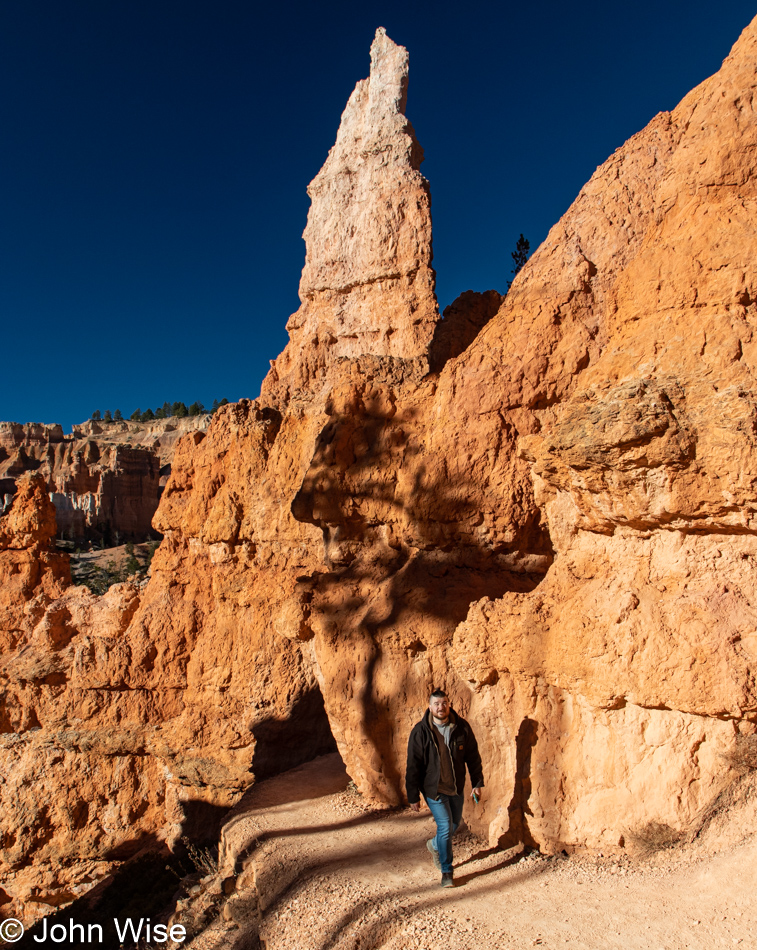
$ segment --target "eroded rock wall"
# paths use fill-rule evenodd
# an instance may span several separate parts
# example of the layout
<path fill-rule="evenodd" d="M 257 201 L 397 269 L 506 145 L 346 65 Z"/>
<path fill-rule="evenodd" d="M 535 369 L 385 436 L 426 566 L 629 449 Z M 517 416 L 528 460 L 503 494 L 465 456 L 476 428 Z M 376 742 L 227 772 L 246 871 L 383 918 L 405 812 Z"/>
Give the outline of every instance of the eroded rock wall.
<path fill-rule="evenodd" d="M 122 584 L 101 600 L 72 587 L 31 623 L 6 657 L 3 673 L 9 710 L 7 763 L 21 785 L 45 773 L 49 790 L 68 788 L 67 808 L 37 811 L 26 816 L 27 849 L 5 852 L 4 887 L 17 909 L 35 896 L 39 906 L 54 905 L 93 874 L 90 861 L 105 854 L 125 855 L 149 840 L 173 840 L 198 824 L 208 825 L 254 779 L 334 748 L 320 686 L 327 685 L 313 652 L 310 602 L 312 581 L 323 567 L 323 534 L 319 527 L 294 517 L 290 509 L 311 467 L 333 383 L 362 373 L 352 356 L 365 352 L 380 376 L 420 381 L 438 316 L 433 290 L 428 185 L 417 170 L 421 153 L 403 113 L 408 54 L 379 31 L 372 49 L 371 79 L 360 83 L 346 110 L 338 146 L 332 151 L 333 181 L 322 175 L 307 238 L 309 260 L 321 261 L 332 232 L 314 223 L 329 202 L 350 204 L 338 181 L 349 171 L 364 203 L 362 229 L 378 227 L 384 262 L 374 273 L 370 233 L 359 266 L 347 282 L 340 275 L 339 254 L 326 287 L 303 285 L 302 332 L 273 368 L 260 400 L 226 407 L 217 413 L 207 435 L 192 433 L 179 445 L 154 524 L 165 537 L 152 562 L 151 581 L 143 592 Z M 131 787 L 129 810 L 109 809 L 109 823 L 98 825 L 104 802 L 114 796 L 109 764 L 115 755 L 124 771 L 147 779 Z M 66 632 L 54 657 L 40 630 L 56 615 Z M 401 263 L 395 269 L 393 228 L 405 221 Z M 61 751 L 52 768 L 44 769 L 43 748 Z M 13 835 L 22 818 L 9 808 L 6 828 Z M 316 336 L 325 313 L 335 334 Z M 106 603 L 114 607 L 113 623 L 102 623 Z M 82 762 L 92 769 L 88 782 L 81 781 Z M 43 678 L 54 665 L 55 683 Z"/>
<path fill-rule="evenodd" d="M 477 603 L 455 634 L 451 663 L 475 689 L 474 705 L 499 721 L 498 709 L 515 707 L 499 760 L 505 777 L 517 758 L 518 721 L 535 720 L 532 772 L 531 824 L 539 841 L 604 846 L 626 842 L 653 820 L 680 832 L 691 828 L 734 775 L 729 752 L 739 734 L 753 735 L 757 709 L 753 668 L 755 657 L 754 411 L 755 253 L 755 79 L 757 31 L 753 23 L 742 36 L 719 73 L 692 91 L 672 113 L 660 115 L 601 167 L 515 283 L 502 311 L 476 341 L 464 364 L 501 359 L 509 403 L 531 409 L 537 425 L 518 440 L 518 453 L 531 467 L 536 502 L 544 513 L 557 556 L 545 579 L 533 593 Z M 524 361 L 503 359 L 525 337 L 537 373 Z M 465 390 L 462 365 L 452 369 Z"/>
<path fill-rule="evenodd" d="M 3 709 L 0 760 L 8 780 L 0 786 L 3 839 L 1 879 L 13 913 L 32 916 L 65 902 L 93 885 L 118 860 L 184 836 L 212 838 L 223 813 L 252 781 L 334 748 L 308 647 L 277 634 L 277 612 L 296 583 L 292 571 L 314 570 L 306 544 L 314 529 L 297 524 L 270 493 L 287 490 L 286 469 L 301 433 L 292 419 L 282 432 L 277 413 L 245 402 L 225 408 L 203 447 L 203 433 L 195 433 L 178 447 L 175 472 L 155 526 L 166 535 L 153 559 L 150 582 L 144 590 L 133 584 L 115 585 L 100 599 L 81 587 L 66 587 L 67 578 L 50 590 L 31 577 L 6 610 L 9 639 L 2 656 Z M 30 549 L 17 552 L 0 552 L 0 559 L 16 558 L 10 568 L 16 588 L 19 556 L 38 568 L 56 556 L 67 569 L 67 558 Z M 44 506 L 48 537 L 55 532 L 54 510 L 37 475 L 35 500 Z M 20 490 L 3 525 L 19 534 Z M 276 443 L 275 471 L 267 470 L 273 439 Z M 28 542 L 27 531 L 14 546 Z"/>
<path fill-rule="evenodd" d="M 3 786 L 3 888 L 15 902 L 51 906 L 95 878 L 110 858 L 213 822 L 252 780 L 327 748 L 332 732 L 350 773 L 366 795 L 402 801 L 405 743 L 432 686 L 444 686 L 479 734 L 488 781 L 484 803 L 465 812 L 470 824 L 504 843 L 520 839 L 543 848 L 630 847 L 649 823 L 690 831 L 734 777 L 733 748 L 755 731 L 753 459 L 754 187 L 754 71 L 757 25 L 747 28 L 722 70 L 627 143 L 600 168 L 518 277 L 507 296 L 464 294 L 440 319 L 433 292 L 428 186 L 418 170 L 421 153 L 404 113 L 408 55 L 379 30 L 371 52 L 371 73 L 350 98 L 333 151 L 313 185 L 300 308 L 289 324 L 291 342 L 273 366 L 259 398 L 219 410 L 206 434 L 193 432 L 180 443 L 154 525 L 164 535 L 145 590 L 121 584 L 101 599 L 70 586 L 23 527 L 3 530 L 25 557 L 19 596 L 5 599 L 3 765 L 15 784 Z M 16 791 L 38 782 L 46 793 L 44 809 Z"/>
<path fill-rule="evenodd" d="M 659 115 L 600 168 L 518 277 L 497 315 L 487 321 L 470 346 L 414 389 L 362 384 L 337 401 L 297 503 L 294 514 L 319 525 L 326 536 L 329 574 L 315 581 L 311 625 L 331 722 L 350 771 L 367 788 L 389 799 L 400 784 L 404 743 L 431 683 L 448 687 L 459 709 L 479 726 L 490 786 L 483 808 L 468 817 L 494 839 L 527 838 L 545 849 L 630 846 L 651 822 L 689 832 L 737 774 L 731 754 L 740 736 L 755 732 L 753 450 L 754 197 L 756 28 L 747 28 L 720 72 L 692 92 L 673 112 Z M 471 605 L 464 623 L 457 613 L 468 595 Z"/>

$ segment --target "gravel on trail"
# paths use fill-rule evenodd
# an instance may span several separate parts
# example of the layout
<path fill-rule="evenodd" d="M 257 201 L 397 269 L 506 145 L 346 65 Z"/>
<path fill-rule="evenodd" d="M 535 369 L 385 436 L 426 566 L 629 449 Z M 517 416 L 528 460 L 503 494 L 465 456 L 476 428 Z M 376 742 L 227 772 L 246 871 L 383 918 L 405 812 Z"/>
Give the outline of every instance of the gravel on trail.
<path fill-rule="evenodd" d="M 208 877 L 199 896 L 186 900 L 175 920 L 191 920 L 193 913 L 217 914 L 191 941 L 192 950 L 515 950 L 535 946 L 581 950 L 706 950 L 719 947 L 757 948 L 757 836 L 735 835 L 733 816 L 717 847 L 702 842 L 658 852 L 642 862 L 623 856 L 553 856 L 493 849 L 462 827 L 455 838 L 455 888 L 444 890 L 425 843 L 435 830 L 429 811 L 388 810 L 365 803 L 350 783 L 338 754 L 322 757 L 253 787 L 230 814 L 222 831 L 218 875 Z M 757 806 L 750 799 L 748 819 Z"/>

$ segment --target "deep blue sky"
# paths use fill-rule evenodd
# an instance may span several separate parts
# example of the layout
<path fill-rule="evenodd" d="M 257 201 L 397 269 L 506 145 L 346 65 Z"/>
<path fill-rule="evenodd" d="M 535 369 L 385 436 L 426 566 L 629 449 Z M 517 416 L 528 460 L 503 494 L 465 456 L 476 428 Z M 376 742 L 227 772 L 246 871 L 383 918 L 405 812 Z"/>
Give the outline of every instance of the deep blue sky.
<path fill-rule="evenodd" d="M 296 307 L 308 202 L 305 190 L 334 141 L 341 112 L 356 82 L 368 75 L 370 42 L 379 24 L 410 51 L 409 117 L 425 150 L 424 175 L 431 181 L 437 290 L 442 308 L 463 290 L 505 289 L 515 242 L 522 231 L 536 248 L 599 163 L 661 110 L 670 109 L 696 84 L 714 72 L 757 10 L 747 1 L 664 0 L 557 2 L 353 2 L 260 4 L 242 0 L 3 0 L 0 4 L 0 420 L 61 422 L 67 430 L 97 409 L 155 408 L 164 401 L 255 397 L 270 360 L 286 345 L 285 322 Z"/>

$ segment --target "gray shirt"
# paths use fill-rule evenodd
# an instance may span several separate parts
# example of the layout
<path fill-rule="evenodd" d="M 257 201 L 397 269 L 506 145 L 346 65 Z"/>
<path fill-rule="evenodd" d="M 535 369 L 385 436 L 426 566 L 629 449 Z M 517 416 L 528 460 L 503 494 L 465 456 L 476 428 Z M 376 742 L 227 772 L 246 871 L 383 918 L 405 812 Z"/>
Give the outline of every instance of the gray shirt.
<path fill-rule="evenodd" d="M 450 748 L 450 741 L 452 729 L 452 723 L 448 720 L 447 724 L 440 726 L 433 722 L 440 759 L 440 777 L 438 787 L 438 794 L 456 795 L 457 791 L 454 770 Z"/>

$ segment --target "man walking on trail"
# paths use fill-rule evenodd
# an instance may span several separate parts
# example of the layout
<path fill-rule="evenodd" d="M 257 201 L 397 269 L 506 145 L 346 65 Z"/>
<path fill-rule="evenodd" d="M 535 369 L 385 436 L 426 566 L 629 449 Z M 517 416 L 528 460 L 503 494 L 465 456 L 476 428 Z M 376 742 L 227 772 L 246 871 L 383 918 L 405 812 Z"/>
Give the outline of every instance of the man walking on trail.
<path fill-rule="evenodd" d="M 481 761 L 475 737 L 469 724 L 454 712 L 444 691 L 437 688 L 431 693 L 428 710 L 421 721 L 415 725 L 409 737 L 406 776 L 407 799 L 414 811 L 419 811 L 421 791 L 436 822 L 437 834 L 426 842 L 435 864 L 442 873 L 441 887 L 454 887 L 452 857 L 452 836 L 461 822 L 464 799 L 465 770 L 467 765 L 473 787 L 471 795 L 477 803 L 484 785 Z"/>

